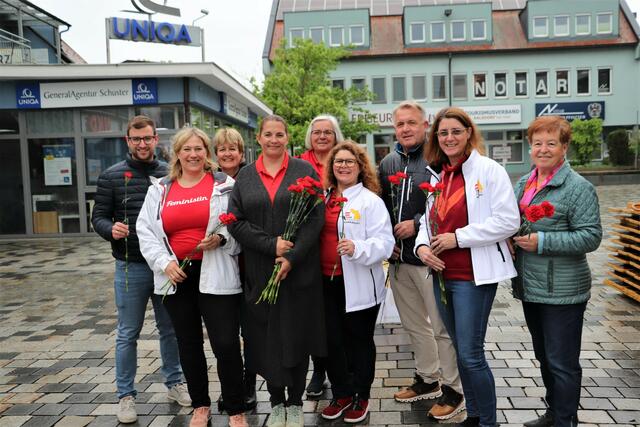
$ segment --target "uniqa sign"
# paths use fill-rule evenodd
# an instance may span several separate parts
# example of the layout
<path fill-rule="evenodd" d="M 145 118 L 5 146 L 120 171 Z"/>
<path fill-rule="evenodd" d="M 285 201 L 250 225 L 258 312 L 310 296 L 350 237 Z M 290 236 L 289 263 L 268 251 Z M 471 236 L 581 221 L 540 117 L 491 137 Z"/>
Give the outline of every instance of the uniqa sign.
<path fill-rule="evenodd" d="M 138 20 L 126 18 L 108 18 L 109 34 L 109 38 L 114 39 L 136 41 L 164 43 L 168 44 L 189 45 L 196 46 L 200 43 L 194 43 L 192 36 L 193 29 L 198 30 L 197 28 L 188 26 L 183 24 L 174 24 L 167 22 L 157 22 L 149 20 Z"/>

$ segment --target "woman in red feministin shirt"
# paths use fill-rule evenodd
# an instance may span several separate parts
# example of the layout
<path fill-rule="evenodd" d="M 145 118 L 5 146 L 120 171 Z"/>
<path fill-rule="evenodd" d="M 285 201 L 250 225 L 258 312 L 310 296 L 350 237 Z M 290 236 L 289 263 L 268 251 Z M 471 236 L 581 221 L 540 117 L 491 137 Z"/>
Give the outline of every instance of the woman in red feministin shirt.
<path fill-rule="evenodd" d="M 266 379 L 272 410 L 266 425 L 273 427 L 303 427 L 302 398 L 310 355 L 323 356 L 325 351 L 324 326 L 320 264 L 319 259 L 319 237 L 324 217 L 324 204 L 319 203 L 299 229 L 294 242 L 284 240 L 280 237 L 284 232 L 290 204 L 290 193 L 287 188 L 303 176 L 318 177 L 310 164 L 300 159 L 290 158 L 286 151 L 288 136 L 286 122 L 281 117 L 272 115 L 264 118 L 259 127 L 257 139 L 263 151 L 257 161 L 240 170 L 231 198 L 229 211 L 237 216 L 237 222 L 229 226 L 229 230 L 242 246 L 246 266 L 245 277 L 246 323 L 244 332 L 246 337 L 245 356 L 248 370 L 259 374 Z M 279 275 L 281 279 L 277 301 L 273 304 L 256 302 L 269 280 L 276 262 L 282 265 Z"/>
<path fill-rule="evenodd" d="M 176 332 L 181 362 L 194 409 L 189 427 L 206 427 L 210 418 L 210 399 L 206 360 L 203 345 L 202 320 L 207 328 L 209 340 L 217 361 L 217 370 L 231 427 L 246 427 L 247 423 L 244 414 L 243 366 L 239 340 L 239 316 L 242 293 L 236 256 L 241 248 L 223 226 L 213 234 L 219 223 L 219 216 L 227 211 L 228 200 L 234 185 L 233 179 L 220 172 L 214 172 L 216 167 L 211 160 L 210 138 L 197 128 L 184 128 L 175 135 L 169 176 L 152 182 L 137 222 L 141 252 L 154 272 L 155 294 L 168 293 L 164 301 Z M 181 270 L 180 265 L 187 257 L 191 259 Z M 165 289 L 167 282 L 174 286 Z"/>

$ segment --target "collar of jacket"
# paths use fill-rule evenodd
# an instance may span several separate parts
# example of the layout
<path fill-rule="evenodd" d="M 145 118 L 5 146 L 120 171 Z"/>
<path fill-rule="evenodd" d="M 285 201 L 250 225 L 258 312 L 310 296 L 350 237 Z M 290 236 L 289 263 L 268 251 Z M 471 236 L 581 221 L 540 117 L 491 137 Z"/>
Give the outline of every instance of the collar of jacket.
<path fill-rule="evenodd" d="M 137 169 L 141 169 L 143 170 L 149 168 L 153 169 L 157 167 L 159 163 L 157 156 L 154 155 L 152 161 L 148 162 L 144 162 L 136 159 L 132 156 L 130 152 L 126 156 L 126 161 L 129 167 Z"/>
<path fill-rule="evenodd" d="M 552 179 L 546 186 L 553 187 L 558 187 L 562 186 L 567 178 L 573 170 L 570 165 L 568 160 L 566 158 L 560 168 L 556 173 Z M 533 172 L 533 170 L 523 177 L 524 182 L 526 183 L 530 177 Z M 521 192 L 525 191 L 524 190 L 524 184 Z"/>
<path fill-rule="evenodd" d="M 402 155 L 407 156 L 411 158 L 415 157 L 418 155 L 422 155 L 423 145 L 424 147 L 424 140 L 423 142 L 410 149 L 407 154 L 404 152 L 404 148 L 402 146 L 399 142 L 396 142 L 395 149 L 396 152 Z"/>
<path fill-rule="evenodd" d="M 351 198 L 353 198 L 357 197 L 359 193 L 363 190 L 364 187 L 361 181 L 358 183 L 346 189 L 343 193 L 343 197 L 347 198 L 347 200 L 351 200 Z"/>

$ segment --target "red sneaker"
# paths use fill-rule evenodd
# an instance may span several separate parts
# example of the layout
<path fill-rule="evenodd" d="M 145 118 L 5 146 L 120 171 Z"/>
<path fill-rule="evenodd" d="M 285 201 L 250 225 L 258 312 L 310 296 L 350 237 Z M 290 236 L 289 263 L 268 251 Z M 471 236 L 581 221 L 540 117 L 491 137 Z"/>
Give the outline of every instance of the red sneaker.
<path fill-rule="evenodd" d="M 351 407 L 353 401 L 352 397 L 345 397 L 347 398 L 332 399 L 331 403 L 322 411 L 321 416 L 325 419 L 331 420 L 339 418 L 347 409 Z"/>
<path fill-rule="evenodd" d="M 362 421 L 366 418 L 369 411 L 368 404 L 368 399 L 364 399 L 358 397 L 354 398 L 352 407 L 345 412 L 344 421 L 348 423 L 357 423 Z"/>

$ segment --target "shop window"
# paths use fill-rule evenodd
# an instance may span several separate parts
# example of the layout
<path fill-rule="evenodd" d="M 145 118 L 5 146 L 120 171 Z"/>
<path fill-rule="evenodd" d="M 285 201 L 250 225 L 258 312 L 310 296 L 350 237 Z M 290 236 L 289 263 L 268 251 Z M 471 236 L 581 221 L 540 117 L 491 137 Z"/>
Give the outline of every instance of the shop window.
<path fill-rule="evenodd" d="M 415 22 L 410 24 L 410 43 L 425 43 L 425 27 L 424 23 L 420 22 Z"/>
<path fill-rule="evenodd" d="M 431 22 L 430 25 L 430 31 L 431 41 L 434 42 L 440 42 L 445 41 L 445 29 L 444 22 Z"/>
<path fill-rule="evenodd" d="M 598 14 L 597 13 L 596 30 L 598 34 L 611 34 L 613 30 L 612 27 L 612 13 L 602 13 Z"/>
<path fill-rule="evenodd" d="M 590 69 L 578 69 L 576 73 L 577 81 L 577 95 L 590 95 Z"/>
<path fill-rule="evenodd" d="M 569 74 L 568 70 L 557 70 L 556 73 L 556 96 L 569 96 Z"/>
<path fill-rule="evenodd" d="M 451 39 L 453 41 L 464 41 L 466 36 L 465 33 L 465 21 L 453 21 L 450 23 Z"/>
<path fill-rule="evenodd" d="M 361 24 L 357 26 L 350 26 L 349 30 L 350 32 L 350 42 L 351 44 L 356 46 L 360 46 L 364 45 L 364 28 Z"/>
<path fill-rule="evenodd" d="M 548 96 L 549 93 L 548 88 L 548 71 L 536 71 L 536 78 L 535 83 L 536 87 L 535 90 L 536 96 Z"/>
<path fill-rule="evenodd" d="M 446 88 L 447 81 L 445 75 L 432 75 L 433 89 L 432 91 L 434 100 L 443 100 L 447 98 L 447 86 Z"/>
<path fill-rule="evenodd" d="M 394 102 L 398 102 L 406 100 L 406 78 L 399 76 L 397 77 L 392 77 L 392 99 Z"/>
<path fill-rule="evenodd" d="M 386 92 L 386 77 L 372 77 L 372 91 L 375 96 L 372 102 L 375 103 L 387 103 Z"/>
<path fill-rule="evenodd" d="M 598 94 L 603 95 L 610 94 L 612 93 L 611 76 L 611 68 L 598 68 Z"/>
<path fill-rule="evenodd" d="M 576 15 L 575 20 L 575 29 L 576 35 L 589 35 L 591 32 L 591 15 L 585 14 L 580 15 Z"/>
<path fill-rule="evenodd" d="M 292 47 L 294 46 L 294 43 L 296 39 L 300 39 L 304 38 L 304 29 L 302 28 L 291 28 L 289 34 L 289 46 Z"/>
<path fill-rule="evenodd" d="M 85 154 L 85 165 L 86 185 L 96 185 L 100 174 L 109 167 L 120 161 L 124 160 L 128 151 L 127 145 L 123 136 L 121 137 L 96 137 L 84 138 Z"/>
<path fill-rule="evenodd" d="M 526 97 L 528 94 L 528 89 L 527 72 L 515 72 L 515 95 L 519 97 Z"/>
<path fill-rule="evenodd" d="M 570 35 L 569 22 L 569 15 L 563 15 L 561 16 L 554 16 L 554 37 L 562 37 Z"/>
<path fill-rule="evenodd" d="M 461 74 L 452 76 L 453 82 L 453 98 L 457 100 L 467 100 L 467 78 L 466 74 Z"/>
<path fill-rule="evenodd" d="M 135 114 L 138 115 L 142 114 L 147 116 L 154 120 L 157 130 L 168 129 L 181 129 L 184 125 L 184 107 L 180 105 L 181 106 L 161 106 L 139 107 L 135 107 Z"/>
<path fill-rule="evenodd" d="M 95 109 L 85 109 L 81 111 L 81 125 L 83 133 L 99 133 L 116 132 L 125 136 L 128 122 L 130 120 L 128 108 L 97 108 Z"/>
<path fill-rule="evenodd" d="M 548 17 L 533 17 L 533 37 L 537 38 L 544 37 L 548 37 Z"/>
<path fill-rule="evenodd" d="M 24 208 L 23 187 L 20 147 L 20 143 L 18 139 L 0 139 L 0 159 L 2 159 L 2 166 L 0 169 L 0 200 L 4 201 L 0 206 L 0 235 L 5 234 L 23 234 L 26 232 Z"/>
<path fill-rule="evenodd" d="M 503 71 L 498 73 L 494 73 L 494 98 L 507 98 L 507 75 Z"/>
<path fill-rule="evenodd" d="M 53 109 L 55 110 L 35 111 L 28 111 L 26 115 L 28 133 L 32 135 L 37 134 L 43 134 L 47 135 L 59 133 L 73 133 L 73 111 L 70 109 Z"/>
<path fill-rule="evenodd" d="M 486 21 L 484 20 L 472 20 L 471 24 L 472 32 L 472 39 L 475 40 L 484 40 L 487 38 L 486 35 Z"/>
<path fill-rule="evenodd" d="M 341 27 L 332 27 L 329 29 L 330 33 L 330 45 L 333 46 L 340 46 L 344 44 L 344 28 L 340 26 Z"/>
<path fill-rule="evenodd" d="M 395 134 L 375 134 L 373 136 L 374 144 L 375 162 L 377 166 L 383 158 L 388 154 L 389 154 L 394 143 Z"/>
<path fill-rule="evenodd" d="M 412 76 L 412 98 L 416 100 L 423 100 L 427 98 L 426 81 L 426 76 L 423 75 L 419 76 Z"/>
<path fill-rule="evenodd" d="M 0 110 L 0 135 L 15 134 L 19 133 L 18 111 L 4 111 Z"/>
<path fill-rule="evenodd" d="M 319 44 L 323 43 L 324 39 L 324 30 L 321 26 L 317 28 L 310 28 L 309 33 L 310 38 L 315 44 Z"/>
<path fill-rule="evenodd" d="M 487 97 L 486 73 L 473 73 L 473 84 L 474 98 L 481 99 Z"/>

